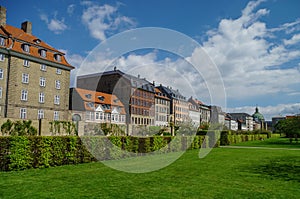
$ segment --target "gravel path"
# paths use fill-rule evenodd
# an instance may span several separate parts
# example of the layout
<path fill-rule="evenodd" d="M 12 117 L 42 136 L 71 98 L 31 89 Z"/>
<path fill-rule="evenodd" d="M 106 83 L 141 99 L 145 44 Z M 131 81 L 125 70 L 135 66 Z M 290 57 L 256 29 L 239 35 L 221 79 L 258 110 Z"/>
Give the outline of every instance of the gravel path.
<path fill-rule="evenodd" d="M 254 146 L 252 147 L 248 146 L 250 147 L 246 146 L 220 146 L 220 148 L 234 148 L 241 149 L 243 148 L 248 149 L 252 149 L 252 148 L 256 149 L 260 149 L 275 150 L 300 150 L 300 148 L 278 148 L 262 147 L 254 147 Z"/>

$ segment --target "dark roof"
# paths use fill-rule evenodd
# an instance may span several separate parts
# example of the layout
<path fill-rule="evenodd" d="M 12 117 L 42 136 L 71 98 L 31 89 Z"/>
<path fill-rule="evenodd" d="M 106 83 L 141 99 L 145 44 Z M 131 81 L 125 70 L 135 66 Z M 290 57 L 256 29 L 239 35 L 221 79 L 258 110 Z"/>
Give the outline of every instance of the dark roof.
<path fill-rule="evenodd" d="M 127 79 L 130 83 L 132 87 L 137 88 L 139 88 L 145 90 L 149 92 L 155 93 L 155 88 L 153 84 L 148 81 L 144 78 L 140 78 L 129 74 L 127 74 L 119 70 L 115 69 L 116 70 L 101 72 L 103 73 L 97 73 L 85 75 L 77 76 L 77 79 L 82 79 L 94 77 L 98 77 L 112 75 L 116 74 L 123 78 Z"/>
<path fill-rule="evenodd" d="M 246 117 L 253 117 L 247 113 L 228 113 L 226 114 L 230 116 L 228 117 L 230 117 L 234 120 L 241 120 L 245 121 L 246 119 Z"/>
<path fill-rule="evenodd" d="M 186 97 L 183 96 L 179 91 L 180 90 L 175 90 L 169 87 L 166 87 L 161 85 L 157 87 L 155 88 L 157 88 L 162 92 L 166 94 L 170 99 L 175 99 L 182 100 L 186 101 Z"/>

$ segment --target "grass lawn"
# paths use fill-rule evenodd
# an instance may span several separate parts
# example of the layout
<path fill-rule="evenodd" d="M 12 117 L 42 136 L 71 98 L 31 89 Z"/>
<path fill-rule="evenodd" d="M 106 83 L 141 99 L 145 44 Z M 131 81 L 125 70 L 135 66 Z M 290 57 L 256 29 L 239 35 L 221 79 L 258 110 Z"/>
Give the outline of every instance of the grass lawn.
<path fill-rule="evenodd" d="M 258 141 L 252 141 L 244 142 L 236 144 L 232 144 L 232 146 L 246 146 L 261 147 L 278 148 L 299 148 L 300 150 L 300 140 L 297 144 L 293 138 L 293 141 L 291 145 L 290 142 L 289 138 L 271 138 L 262 141 L 256 140 Z"/>
<path fill-rule="evenodd" d="M 63 166 L 54 168 L 40 169 L 36 169 L 14 172 L 0 172 L 0 198 L 118 198 L 300 198 L 300 151 L 282 150 L 244 149 L 216 148 L 203 159 L 198 158 L 199 150 L 192 150 L 188 151 L 176 161 L 167 167 L 153 172 L 138 174 L 121 172 L 110 168 L 100 163 L 91 163 L 87 164 Z"/>

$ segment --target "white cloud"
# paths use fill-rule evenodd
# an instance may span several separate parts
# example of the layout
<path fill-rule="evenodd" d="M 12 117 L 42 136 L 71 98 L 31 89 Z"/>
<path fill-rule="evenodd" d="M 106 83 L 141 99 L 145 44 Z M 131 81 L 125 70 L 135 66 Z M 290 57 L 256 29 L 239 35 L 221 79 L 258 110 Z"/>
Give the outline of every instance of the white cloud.
<path fill-rule="evenodd" d="M 49 19 L 48 16 L 45 14 L 41 14 L 40 17 L 40 19 L 46 23 L 49 30 L 55 33 L 55 34 L 59 34 L 66 30 L 68 27 L 65 23 L 63 18 L 59 20 L 59 19 L 56 18 L 56 13 L 54 17 L 55 18 Z"/>
<path fill-rule="evenodd" d="M 218 29 L 207 31 L 208 39 L 203 43 L 203 47 L 219 68 L 221 72 L 226 88 L 228 98 L 235 99 L 244 99 L 248 97 L 258 96 L 282 92 L 288 90 L 291 85 L 300 84 L 299 71 L 296 66 L 285 67 L 289 62 L 299 58 L 300 54 L 300 49 L 293 49 L 285 47 L 288 44 L 293 44 L 299 41 L 299 37 L 297 33 L 290 39 L 280 44 L 281 38 L 275 34 L 279 31 L 295 30 L 295 26 L 299 25 L 298 20 L 294 22 L 282 25 L 276 29 L 268 29 L 267 24 L 259 19 L 271 12 L 266 9 L 262 9 L 256 10 L 262 1 L 251 1 L 242 12 L 242 15 L 236 19 L 222 19 L 219 24 Z M 275 43 L 276 38 L 279 42 Z M 274 39 L 271 42 L 270 38 Z"/>
<path fill-rule="evenodd" d="M 130 28 L 135 27 L 136 23 L 133 19 L 126 16 L 121 16 L 118 12 L 119 5 L 115 6 L 116 7 L 106 4 L 101 6 L 97 4 L 90 2 L 83 2 L 82 5 L 86 5 L 87 7 L 83 12 L 82 18 L 82 22 L 87 26 L 90 32 L 91 36 L 102 41 L 106 39 L 108 35 L 112 32 L 125 30 Z"/>
<path fill-rule="evenodd" d="M 291 39 L 288 40 L 284 39 L 284 44 L 287 45 L 292 45 L 300 42 L 300 34 L 297 34 L 293 35 Z"/>

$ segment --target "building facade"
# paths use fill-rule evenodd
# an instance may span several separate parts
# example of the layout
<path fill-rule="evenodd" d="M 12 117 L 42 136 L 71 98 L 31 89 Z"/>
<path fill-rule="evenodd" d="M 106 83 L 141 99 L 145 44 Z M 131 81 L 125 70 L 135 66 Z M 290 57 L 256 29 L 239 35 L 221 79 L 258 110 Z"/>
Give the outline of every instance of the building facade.
<path fill-rule="evenodd" d="M 115 67 L 113 71 L 109 71 L 101 73 L 79 76 L 77 78 L 77 87 L 90 90 L 112 94 L 118 97 L 124 105 L 126 114 L 126 124 L 139 125 L 145 125 L 154 126 L 155 122 L 155 92 L 153 84 L 147 81 L 146 79 L 126 74 L 119 70 Z"/>
<path fill-rule="evenodd" d="M 72 113 L 72 118 L 78 118 L 73 120 L 85 121 L 84 122 L 102 123 L 121 124 L 125 124 L 126 120 L 126 115 L 124 107 L 122 103 L 115 95 L 78 88 L 70 88 L 70 109 Z"/>
<path fill-rule="evenodd" d="M 155 126 L 169 126 L 170 110 L 170 99 L 163 93 L 157 88 L 155 88 Z"/>
<path fill-rule="evenodd" d="M 161 85 L 157 87 L 156 87 L 170 99 L 170 121 L 174 122 L 176 126 L 176 124 L 181 124 L 179 123 L 184 122 L 188 121 L 189 117 L 189 106 L 188 102 L 184 96 L 177 90 L 172 89 L 171 87 L 166 87 Z"/>
<path fill-rule="evenodd" d="M 233 120 L 237 121 L 238 125 L 238 130 L 249 131 L 253 131 L 254 121 L 252 116 L 246 113 L 229 113 L 229 114 Z"/>
<path fill-rule="evenodd" d="M 6 9 L 0 6 L 0 110 L 0 116 L 6 118 L 33 119 L 45 118 L 51 120 L 69 120 L 69 95 L 70 71 L 74 68 L 67 61 L 63 53 L 53 48 L 37 37 L 32 34 L 32 23 L 27 21 L 21 24 L 21 28 L 17 28 L 6 24 Z"/>

